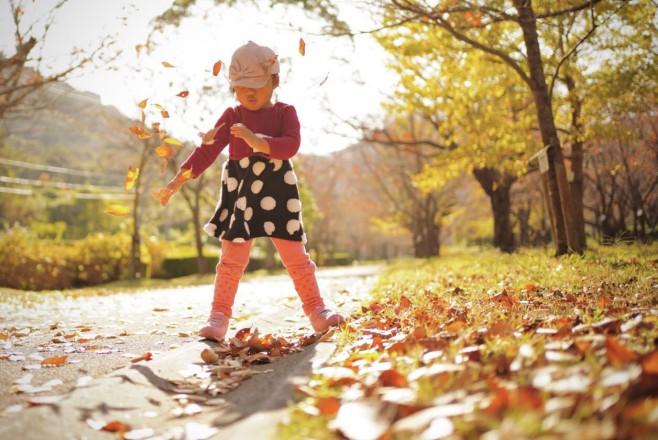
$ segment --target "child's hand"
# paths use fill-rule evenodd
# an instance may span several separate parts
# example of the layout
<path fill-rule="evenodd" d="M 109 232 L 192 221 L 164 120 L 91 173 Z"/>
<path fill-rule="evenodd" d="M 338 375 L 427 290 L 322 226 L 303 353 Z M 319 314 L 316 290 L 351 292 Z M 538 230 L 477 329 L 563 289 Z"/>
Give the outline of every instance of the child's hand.
<path fill-rule="evenodd" d="M 182 188 L 183 184 L 192 178 L 192 174 L 191 170 L 181 170 L 167 185 L 166 187 L 162 189 L 157 192 L 151 193 L 152 197 L 160 199 L 161 206 L 165 206 L 173 195 L 178 192 Z"/>
<path fill-rule="evenodd" d="M 236 137 L 243 139 L 252 150 L 263 153 L 270 154 L 270 148 L 269 143 L 263 135 L 259 134 L 255 134 L 244 125 L 240 123 L 235 123 L 230 129 L 231 134 Z"/>
<path fill-rule="evenodd" d="M 236 137 L 240 138 L 246 141 L 250 138 L 255 137 L 254 133 L 241 123 L 237 123 L 232 125 L 230 129 L 231 134 Z"/>

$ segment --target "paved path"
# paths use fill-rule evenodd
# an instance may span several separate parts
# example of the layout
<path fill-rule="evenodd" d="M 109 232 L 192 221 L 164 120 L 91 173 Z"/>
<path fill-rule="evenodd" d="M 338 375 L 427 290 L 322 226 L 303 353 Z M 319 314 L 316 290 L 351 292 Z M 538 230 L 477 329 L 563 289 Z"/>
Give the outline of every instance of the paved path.
<path fill-rule="evenodd" d="M 315 344 L 270 364 L 258 366 L 265 373 L 256 375 L 231 392 L 203 402 L 190 416 L 175 413 L 183 407 L 171 382 L 182 379 L 182 372 L 200 364 L 199 352 L 212 344 L 197 337 L 195 333 L 206 318 L 212 294 L 212 285 L 77 298 L 48 295 L 45 301 L 23 305 L 18 301 L 0 302 L 0 440 L 85 439 L 118 439 L 118 434 L 98 430 L 95 422 L 118 420 L 131 426 L 133 438 L 186 439 L 218 438 L 225 439 L 272 439 L 277 422 L 285 413 L 296 384 L 303 383 L 315 364 L 321 364 L 334 350 L 333 344 L 325 342 Z M 241 328 L 255 326 L 262 333 L 272 333 L 284 336 L 311 332 L 310 325 L 301 310 L 301 304 L 288 277 L 282 275 L 257 278 L 241 283 L 228 336 Z M 318 270 L 318 280 L 328 305 L 348 315 L 360 306 L 382 270 L 381 265 Z M 41 360 L 66 356 L 66 363 L 62 366 L 40 367 Z M 25 402 L 51 398 L 56 404 L 30 406 Z M 147 353 L 152 353 L 152 360 L 131 363 L 131 359 Z"/>

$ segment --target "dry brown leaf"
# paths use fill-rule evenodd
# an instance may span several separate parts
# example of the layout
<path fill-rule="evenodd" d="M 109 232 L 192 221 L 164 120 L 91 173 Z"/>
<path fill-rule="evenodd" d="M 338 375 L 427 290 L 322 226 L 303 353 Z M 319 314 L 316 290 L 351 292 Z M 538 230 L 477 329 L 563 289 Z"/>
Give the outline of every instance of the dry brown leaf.
<path fill-rule="evenodd" d="M 619 366 L 624 364 L 628 362 L 634 362 L 639 360 L 639 356 L 635 353 L 630 350 L 621 343 L 616 337 L 611 336 L 606 339 L 606 354 L 608 359 L 613 366 Z"/>
<path fill-rule="evenodd" d="M 47 358 L 42 361 L 41 360 L 41 365 L 44 366 L 61 366 L 66 364 L 67 362 L 68 356 L 64 355 L 65 356 L 59 356 Z"/>

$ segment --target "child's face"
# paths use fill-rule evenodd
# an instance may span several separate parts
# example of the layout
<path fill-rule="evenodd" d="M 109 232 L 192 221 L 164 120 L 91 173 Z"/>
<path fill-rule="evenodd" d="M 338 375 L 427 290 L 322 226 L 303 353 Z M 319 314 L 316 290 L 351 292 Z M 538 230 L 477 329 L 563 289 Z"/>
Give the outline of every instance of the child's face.
<path fill-rule="evenodd" d="M 270 77 L 264 86 L 260 88 L 251 88 L 240 86 L 235 86 L 236 96 L 241 105 L 249 110 L 254 111 L 271 107 L 272 105 L 271 100 L 275 86 L 272 77 Z"/>

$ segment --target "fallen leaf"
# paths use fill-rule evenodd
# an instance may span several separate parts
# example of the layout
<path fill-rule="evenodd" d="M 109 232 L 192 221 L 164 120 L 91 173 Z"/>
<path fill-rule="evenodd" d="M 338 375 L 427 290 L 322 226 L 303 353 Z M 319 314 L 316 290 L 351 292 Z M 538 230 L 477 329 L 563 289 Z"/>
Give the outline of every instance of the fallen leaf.
<path fill-rule="evenodd" d="M 67 363 L 68 356 L 55 356 L 57 357 L 52 357 L 44 359 L 41 363 L 42 366 L 61 366 Z"/>
<path fill-rule="evenodd" d="M 363 400 L 348 402 L 342 404 L 333 422 L 333 426 L 349 439 L 368 440 L 375 440 L 380 439 L 382 435 L 386 433 L 395 415 L 396 410 L 396 406 L 392 404 L 373 399 L 363 399 Z"/>
<path fill-rule="evenodd" d="M 305 41 L 301 38 L 300 37 L 299 44 L 299 52 L 303 57 L 305 54 Z"/>
<path fill-rule="evenodd" d="M 131 363 L 136 363 L 142 361 L 148 361 L 152 359 L 152 353 L 150 352 L 148 352 L 144 354 L 135 358 L 131 359 Z"/>
<path fill-rule="evenodd" d="M 658 350 L 655 350 L 643 356 L 642 361 L 642 368 L 644 373 L 649 374 L 654 374 L 658 375 Z"/>
<path fill-rule="evenodd" d="M 206 349 L 203 349 L 200 355 L 203 361 L 209 364 L 216 363 L 219 359 L 219 357 L 217 353 L 213 350 L 209 348 L 204 348 Z"/>
<path fill-rule="evenodd" d="M 173 68 L 176 66 L 174 66 L 168 62 L 167 61 L 163 61 L 161 64 L 166 68 Z"/>
<path fill-rule="evenodd" d="M 138 103 L 138 106 L 143 109 L 145 108 L 147 104 L 148 99 L 149 98 L 145 99 Z"/>
<path fill-rule="evenodd" d="M 189 95 L 189 91 L 183 91 L 179 92 L 176 96 L 179 97 L 184 98 L 188 96 Z"/>
<path fill-rule="evenodd" d="M 616 337 L 611 336 L 606 339 L 606 354 L 608 359 L 613 366 L 619 366 L 628 362 L 634 362 L 640 359 L 638 355 L 627 348 L 621 343 L 620 343 Z"/>

